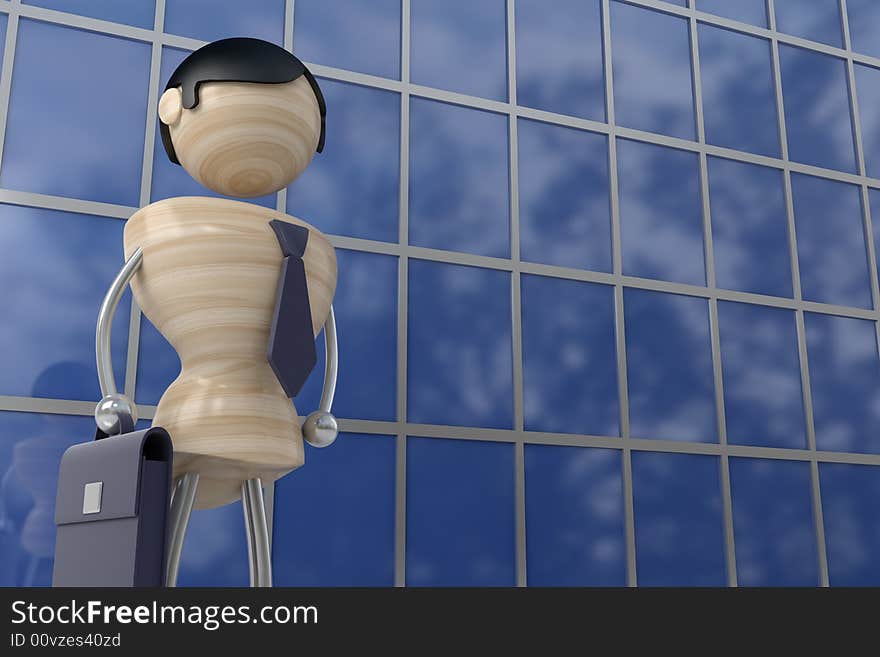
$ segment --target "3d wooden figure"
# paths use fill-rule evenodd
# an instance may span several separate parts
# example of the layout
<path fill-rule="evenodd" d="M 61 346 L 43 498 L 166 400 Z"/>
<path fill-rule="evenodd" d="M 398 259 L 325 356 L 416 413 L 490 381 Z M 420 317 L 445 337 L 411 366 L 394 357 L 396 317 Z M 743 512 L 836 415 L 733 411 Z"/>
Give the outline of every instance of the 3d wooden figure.
<path fill-rule="evenodd" d="M 109 291 L 100 311 L 96 338 L 99 376 L 104 397 L 95 412 L 99 430 L 111 435 L 133 430 L 135 406 L 116 390 L 109 350 L 111 319 L 124 288 L 130 281 L 136 303 L 181 356 L 181 373 L 160 399 L 153 423 L 168 431 L 174 446 L 174 484 L 166 583 L 175 586 L 184 535 L 191 510 L 218 507 L 241 497 L 245 512 L 252 586 L 271 586 L 271 563 L 267 521 L 262 488 L 304 463 L 303 438 L 317 447 L 331 444 L 337 435 L 336 421 L 330 413 L 336 381 L 337 351 L 332 303 L 337 273 L 334 248 L 321 232 L 299 219 L 254 204 L 210 197 L 177 197 L 150 204 L 131 216 L 124 230 L 125 265 Z M 279 47 L 257 39 L 237 38 L 212 42 L 188 56 L 173 73 L 159 102 L 160 131 L 168 157 L 211 191 L 248 199 L 277 191 L 294 181 L 323 147 L 326 106 L 316 80 L 296 57 Z M 301 429 L 292 400 L 315 365 L 315 337 L 324 326 L 327 355 L 321 408 L 307 418 Z"/>

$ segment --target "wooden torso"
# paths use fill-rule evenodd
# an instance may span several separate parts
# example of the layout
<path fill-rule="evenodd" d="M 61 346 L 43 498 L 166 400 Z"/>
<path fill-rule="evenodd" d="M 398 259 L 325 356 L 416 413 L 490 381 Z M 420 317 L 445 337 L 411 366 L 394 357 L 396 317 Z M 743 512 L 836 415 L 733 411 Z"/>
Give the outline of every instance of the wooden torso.
<path fill-rule="evenodd" d="M 182 371 L 160 400 L 153 423 L 168 430 L 174 443 L 174 476 L 195 470 L 201 474 L 195 508 L 212 508 L 238 499 L 242 480 L 259 476 L 267 484 L 303 464 L 302 438 L 296 410 L 284 393 L 267 360 L 267 350 L 283 256 L 269 221 L 278 219 L 306 227 L 310 232 L 304 260 L 314 334 L 319 332 L 330 310 L 337 274 L 334 248 L 322 233 L 299 219 L 250 203 L 207 197 L 180 197 L 156 202 L 139 210 L 127 222 L 123 236 L 126 259 L 139 245 L 144 251 L 142 266 L 131 282 L 134 297 L 146 316 L 178 352 Z"/>

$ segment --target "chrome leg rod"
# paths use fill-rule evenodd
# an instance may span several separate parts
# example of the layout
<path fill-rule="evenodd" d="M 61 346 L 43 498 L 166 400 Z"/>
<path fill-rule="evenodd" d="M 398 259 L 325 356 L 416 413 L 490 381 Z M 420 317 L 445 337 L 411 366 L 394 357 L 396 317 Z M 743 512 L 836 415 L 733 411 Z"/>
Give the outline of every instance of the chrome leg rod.
<path fill-rule="evenodd" d="M 247 542 L 247 552 L 249 572 L 249 585 L 252 587 L 256 586 L 257 574 L 256 570 L 255 557 L 256 552 L 253 516 L 253 509 L 250 503 L 250 494 L 247 487 L 247 482 L 242 482 L 242 488 L 241 497 L 244 520 Z"/>
<path fill-rule="evenodd" d="M 246 528 L 248 535 L 248 548 L 250 571 L 250 582 L 252 587 L 272 587 L 271 554 L 268 526 L 262 484 L 260 478 L 251 478 L 242 483 L 242 499 Z"/>
<path fill-rule="evenodd" d="M 170 512 L 169 542 L 166 569 L 166 587 L 176 587 L 179 569 L 183 545 L 188 524 L 192 511 L 198 486 L 199 474 L 194 471 L 183 475 L 176 480 L 174 488 Z"/>

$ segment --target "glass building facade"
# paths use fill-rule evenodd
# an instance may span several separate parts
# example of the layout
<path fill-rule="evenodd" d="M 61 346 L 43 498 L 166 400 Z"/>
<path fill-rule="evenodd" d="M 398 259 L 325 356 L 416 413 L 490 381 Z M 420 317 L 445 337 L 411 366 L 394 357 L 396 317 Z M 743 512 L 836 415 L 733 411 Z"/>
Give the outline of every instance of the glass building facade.
<path fill-rule="evenodd" d="M 318 76 L 328 104 L 326 149 L 290 188 L 255 202 L 303 218 L 332 237 L 339 259 L 340 386 L 334 410 L 344 431 L 332 448 L 306 450 L 306 466 L 278 482 L 271 493 L 276 585 L 708 585 L 880 585 L 880 285 L 880 4 L 874 0 L 318 0 L 0 0 L 0 287 L 0 585 L 45 585 L 51 581 L 57 465 L 64 448 L 93 435 L 92 411 L 99 394 L 93 351 L 97 307 L 122 262 L 123 221 L 142 205 L 174 195 L 212 195 L 167 160 L 159 142 L 155 104 L 171 72 L 190 50 L 225 36 L 255 36 L 294 50 Z M 147 424 L 180 365 L 174 352 L 126 296 L 112 333 L 116 372 Z M 245 585 L 248 575 L 241 506 L 232 505 L 192 516 L 181 567 L 181 585 Z M 303 415 L 318 404 L 322 361 L 295 403 Z"/>

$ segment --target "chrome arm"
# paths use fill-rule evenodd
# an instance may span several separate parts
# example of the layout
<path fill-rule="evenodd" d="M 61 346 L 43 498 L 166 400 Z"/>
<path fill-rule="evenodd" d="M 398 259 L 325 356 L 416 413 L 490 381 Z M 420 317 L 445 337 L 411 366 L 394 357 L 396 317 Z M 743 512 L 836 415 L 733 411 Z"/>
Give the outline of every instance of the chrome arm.
<path fill-rule="evenodd" d="M 331 412 L 336 390 L 338 370 L 338 346 L 334 310 L 331 304 L 328 316 L 324 324 L 326 357 L 322 395 L 319 409 L 308 416 L 305 421 L 302 428 L 305 440 L 314 447 L 325 447 L 331 444 L 336 438 L 338 434 L 338 426 L 335 418 Z"/>
<path fill-rule="evenodd" d="M 117 391 L 113 368 L 110 342 L 113 320 L 120 300 L 130 281 L 141 265 L 143 257 L 142 247 L 138 247 L 129 258 L 111 285 L 101 305 L 98 316 L 96 331 L 96 360 L 98 376 L 102 397 L 95 411 L 95 417 L 98 428 L 110 435 L 124 431 L 130 426 L 129 430 L 133 429 L 133 425 L 136 420 L 134 405 Z M 130 418 L 121 417 L 126 415 Z"/>
<path fill-rule="evenodd" d="M 323 390 L 319 410 L 330 414 L 335 395 L 338 371 L 338 349 L 335 318 L 333 306 L 331 305 L 327 319 L 324 325 L 325 341 L 325 351 L 326 357 Z"/>
<path fill-rule="evenodd" d="M 106 295 L 99 310 L 96 332 L 96 347 L 97 367 L 102 396 L 106 396 L 117 393 L 112 361 L 110 346 L 112 323 L 119 302 L 130 281 L 140 266 L 143 258 L 143 251 L 139 246 L 127 261 L 113 282 Z"/>

